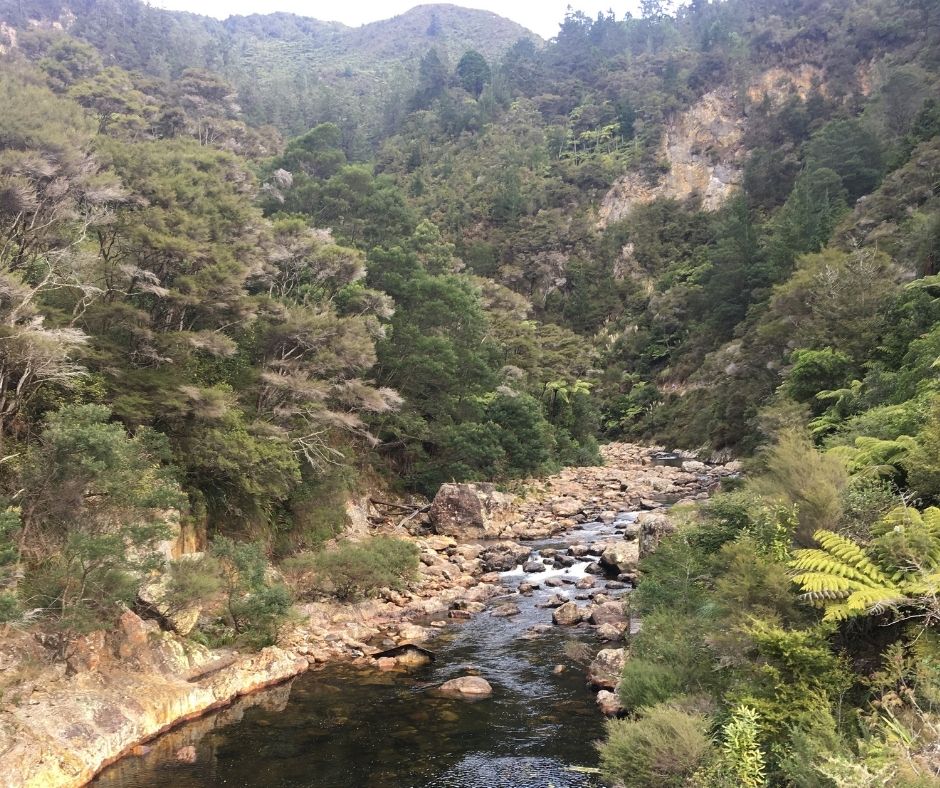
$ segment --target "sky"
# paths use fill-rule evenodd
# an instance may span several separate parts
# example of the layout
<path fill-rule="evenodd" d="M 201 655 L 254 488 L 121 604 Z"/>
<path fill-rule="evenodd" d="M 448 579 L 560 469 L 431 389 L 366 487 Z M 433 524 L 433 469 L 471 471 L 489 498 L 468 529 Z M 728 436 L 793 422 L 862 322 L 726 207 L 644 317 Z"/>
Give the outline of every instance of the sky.
<path fill-rule="evenodd" d="M 187 11 L 223 19 L 231 15 L 261 14 L 282 11 L 327 21 L 339 21 L 352 27 L 398 15 L 417 5 L 426 3 L 431 0 L 348 0 L 344 2 L 316 0 L 150 0 L 151 5 L 162 8 Z M 554 37 L 569 5 L 576 10 L 580 10 L 593 17 L 600 11 L 614 10 L 619 18 L 629 11 L 636 13 L 640 0 L 621 0 L 617 2 L 598 0 L 456 0 L 455 5 L 487 10 L 516 21 L 545 38 Z"/>

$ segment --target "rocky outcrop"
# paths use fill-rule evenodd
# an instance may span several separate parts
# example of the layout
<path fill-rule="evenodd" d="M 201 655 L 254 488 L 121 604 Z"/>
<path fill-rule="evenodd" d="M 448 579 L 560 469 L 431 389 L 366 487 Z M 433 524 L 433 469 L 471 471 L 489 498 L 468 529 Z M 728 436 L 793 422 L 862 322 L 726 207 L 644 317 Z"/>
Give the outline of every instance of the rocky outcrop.
<path fill-rule="evenodd" d="M 98 669 L 81 671 L 67 681 L 45 685 L 40 697 L 8 710 L 5 722 L 13 729 L 4 737 L 2 786 L 81 786 L 90 780 L 99 770 L 136 745 L 181 722 L 233 701 L 237 697 L 283 681 L 307 670 L 307 659 L 274 646 L 251 656 L 239 657 L 229 664 L 188 681 L 185 675 L 127 669 L 129 665 L 144 658 L 149 629 L 133 613 L 126 613 L 121 626 L 127 633 L 125 659 L 118 663 L 113 654 L 99 655 Z M 150 665 L 159 663 L 157 655 L 150 655 Z M 101 665 L 106 660 L 114 664 Z"/>
<path fill-rule="evenodd" d="M 443 484 L 431 504 L 429 514 L 434 533 L 467 539 L 498 538 L 506 534 L 513 519 L 513 496 L 497 491 L 492 484 Z"/>
<path fill-rule="evenodd" d="M 744 128 L 744 119 L 736 103 L 733 91 L 725 86 L 704 95 L 689 109 L 668 120 L 657 157 L 668 165 L 668 170 L 655 185 L 651 185 L 641 173 L 630 171 L 617 180 L 602 200 L 598 213 L 601 226 L 624 219 L 635 206 L 648 203 L 660 197 L 684 200 L 695 195 L 701 197 L 703 210 L 716 210 L 741 182 L 745 152 L 741 144 Z"/>
<path fill-rule="evenodd" d="M 701 199 L 703 210 L 717 210 L 738 188 L 742 179 L 744 163 L 748 153 L 742 142 L 746 126 L 748 105 L 761 103 L 765 97 L 778 106 L 793 94 L 805 98 L 815 86 L 825 94 L 822 72 L 815 66 L 804 64 L 789 69 L 774 67 L 756 76 L 740 95 L 727 85 L 706 93 L 690 107 L 667 120 L 656 157 L 669 168 L 654 185 L 639 172 L 627 172 L 616 181 L 603 199 L 598 209 L 599 225 L 603 227 L 626 217 L 634 207 L 665 197 L 682 201 L 695 196 Z M 630 250 L 625 249 L 625 256 L 629 258 Z"/>

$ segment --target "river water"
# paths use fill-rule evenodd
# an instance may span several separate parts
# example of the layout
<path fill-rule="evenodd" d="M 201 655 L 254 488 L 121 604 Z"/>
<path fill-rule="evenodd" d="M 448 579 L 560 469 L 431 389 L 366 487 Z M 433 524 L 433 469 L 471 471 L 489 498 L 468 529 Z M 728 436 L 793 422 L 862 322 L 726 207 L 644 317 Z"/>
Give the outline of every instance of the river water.
<path fill-rule="evenodd" d="M 570 566 L 527 575 L 520 567 L 501 576 L 508 595 L 492 600 L 491 607 L 510 601 L 519 605 L 519 615 L 498 619 L 487 612 L 449 626 L 427 646 L 438 655 L 433 665 L 405 672 L 337 664 L 306 673 L 290 683 L 243 698 L 233 706 L 179 727 L 152 742 L 147 753 L 126 757 L 103 772 L 93 784 L 99 788 L 191 788 L 211 786 L 338 788 L 597 788 L 600 779 L 589 771 L 598 765 L 594 743 L 603 736 L 604 722 L 585 680 L 585 669 L 569 656 L 580 643 L 589 645 L 591 655 L 603 646 L 585 623 L 573 628 L 550 627 L 552 610 L 539 605 L 559 591 L 573 599 L 591 592 L 576 590 L 573 584 L 585 574 L 586 560 Z M 564 551 L 568 546 L 612 538 L 634 514 L 622 512 L 614 523 L 593 523 L 554 538 L 531 543 L 534 558 L 544 547 Z M 491 697 L 473 701 L 436 696 L 434 688 L 445 680 L 469 673 L 480 674 L 494 686 Z M 530 596 L 517 594 L 515 589 L 522 580 L 540 584 Z M 595 590 L 614 596 L 625 592 L 605 589 L 606 578 L 598 577 Z M 565 581 L 563 588 L 546 587 L 543 582 L 553 576 Z"/>

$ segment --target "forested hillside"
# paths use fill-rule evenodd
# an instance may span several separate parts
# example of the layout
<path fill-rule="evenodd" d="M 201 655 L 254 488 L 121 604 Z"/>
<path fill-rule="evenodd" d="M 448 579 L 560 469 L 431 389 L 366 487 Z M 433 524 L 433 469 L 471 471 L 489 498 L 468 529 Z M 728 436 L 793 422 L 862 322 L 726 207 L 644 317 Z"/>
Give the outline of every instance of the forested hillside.
<path fill-rule="evenodd" d="M 0 572 L 0 618 L 77 629 L 101 625 L 135 590 L 133 580 L 175 513 L 213 543 L 205 565 L 173 570 L 180 600 L 220 590 L 252 604 L 204 636 L 224 640 L 256 626 L 256 642 L 270 641 L 291 600 L 263 566 L 299 554 L 316 565 L 319 549 L 344 529 L 346 498 L 369 485 L 428 495 L 449 480 L 508 480 L 598 461 L 597 441 L 627 437 L 722 456 L 754 456 L 754 482 L 706 507 L 650 561 L 635 603 L 648 619 L 632 660 L 629 710 L 659 709 L 613 730 L 604 763 L 613 774 L 640 773 L 626 754 L 644 737 L 700 736 L 704 719 L 725 743 L 724 758 L 686 770 L 708 785 L 931 785 L 930 768 L 897 766 L 935 726 L 938 514 L 940 474 L 940 9 L 933 0 L 692 0 L 672 15 L 648 0 L 640 17 L 570 13 L 547 44 L 505 19 L 449 6 L 429 6 L 356 30 L 282 14 L 217 21 L 150 8 L 134 1 L 17 2 L 0 2 Z M 380 559 L 404 572 L 412 557 L 384 544 Z M 827 608 L 825 620 L 799 599 Z M 795 572 L 805 596 L 790 592 Z"/>

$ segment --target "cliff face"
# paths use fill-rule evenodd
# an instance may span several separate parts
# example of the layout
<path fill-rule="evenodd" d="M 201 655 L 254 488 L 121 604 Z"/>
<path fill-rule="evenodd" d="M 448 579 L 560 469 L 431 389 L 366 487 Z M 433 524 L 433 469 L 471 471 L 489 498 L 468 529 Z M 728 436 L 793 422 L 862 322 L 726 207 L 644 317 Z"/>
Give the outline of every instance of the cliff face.
<path fill-rule="evenodd" d="M 658 151 L 658 159 L 669 168 L 656 184 L 650 184 L 641 174 L 633 172 L 621 176 L 603 198 L 598 208 L 599 227 L 603 227 L 626 217 L 635 206 L 649 203 L 658 198 L 688 199 L 692 197 L 701 198 L 703 210 L 717 210 L 740 185 L 748 152 L 742 142 L 747 123 L 747 108 L 767 97 L 776 105 L 795 94 L 804 98 L 821 78 L 821 73 L 813 65 L 805 64 L 791 70 L 772 68 L 759 75 L 742 91 L 725 85 L 705 94 L 686 111 L 678 114 L 668 121 Z"/>

